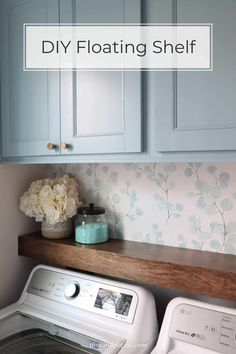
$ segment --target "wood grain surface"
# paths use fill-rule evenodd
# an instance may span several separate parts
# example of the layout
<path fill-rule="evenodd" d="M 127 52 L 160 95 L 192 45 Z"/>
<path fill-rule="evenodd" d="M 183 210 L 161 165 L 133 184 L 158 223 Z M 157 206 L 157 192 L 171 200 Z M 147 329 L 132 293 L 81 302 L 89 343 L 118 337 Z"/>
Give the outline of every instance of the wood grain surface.
<path fill-rule="evenodd" d="M 19 255 L 32 258 L 55 265 L 72 268 L 79 270 L 93 272 L 99 274 L 125 279 L 138 281 L 167 288 L 173 288 L 186 291 L 193 293 L 221 298 L 231 300 L 236 300 L 236 256 L 171 247 L 119 240 L 110 240 L 106 243 L 94 245 L 86 245 L 76 244 L 73 238 L 58 240 L 50 240 L 42 237 L 40 233 L 32 233 L 34 234 L 23 235 L 19 237 L 18 251 Z"/>

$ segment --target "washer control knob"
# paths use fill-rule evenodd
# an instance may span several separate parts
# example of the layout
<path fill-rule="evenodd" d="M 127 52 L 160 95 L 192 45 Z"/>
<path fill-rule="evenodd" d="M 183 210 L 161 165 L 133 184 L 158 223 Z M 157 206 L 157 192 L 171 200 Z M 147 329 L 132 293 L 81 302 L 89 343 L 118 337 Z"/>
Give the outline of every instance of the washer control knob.
<path fill-rule="evenodd" d="M 65 289 L 64 292 L 65 297 L 70 300 L 75 298 L 79 295 L 80 289 L 80 288 L 79 284 L 75 282 L 72 282 L 68 284 Z"/>

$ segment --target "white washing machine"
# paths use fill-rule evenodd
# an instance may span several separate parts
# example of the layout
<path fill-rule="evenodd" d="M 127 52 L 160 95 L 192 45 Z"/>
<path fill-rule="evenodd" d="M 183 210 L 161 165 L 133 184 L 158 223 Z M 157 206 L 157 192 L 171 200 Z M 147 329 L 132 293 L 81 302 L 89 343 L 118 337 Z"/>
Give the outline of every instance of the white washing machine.
<path fill-rule="evenodd" d="M 0 311 L 0 354 L 70 354 L 91 353 L 95 354 L 132 353 L 149 354 L 155 345 L 157 338 L 157 324 L 155 303 L 153 295 L 146 290 L 140 287 L 81 273 L 40 265 L 35 268 L 31 273 L 21 296 L 18 302 Z"/>
<path fill-rule="evenodd" d="M 232 354 L 236 354 L 236 309 L 232 309 L 183 298 L 176 298 L 168 304 L 162 325 L 157 345 L 151 354 Z"/>

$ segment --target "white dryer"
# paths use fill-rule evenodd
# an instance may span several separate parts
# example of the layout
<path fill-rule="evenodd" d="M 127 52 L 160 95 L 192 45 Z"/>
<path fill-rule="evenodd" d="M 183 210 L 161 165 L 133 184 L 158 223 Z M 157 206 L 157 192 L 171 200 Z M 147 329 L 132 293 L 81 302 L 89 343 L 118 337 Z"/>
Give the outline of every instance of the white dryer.
<path fill-rule="evenodd" d="M 176 298 L 168 304 L 162 325 L 157 345 L 151 354 L 236 354 L 236 309 L 232 309 L 205 303 L 185 298 Z"/>
<path fill-rule="evenodd" d="M 157 338 L 157 324 L 155 302 L 151 293 L 140 287 L 86 274 L 40 265 L 35 268 L 31 273 L 21 296 L 18 302 L 0 311 L 0 354 L 74 354 L 91 353 L 95 354 L 132 353 L 149 354 L 155 345 Z"/>

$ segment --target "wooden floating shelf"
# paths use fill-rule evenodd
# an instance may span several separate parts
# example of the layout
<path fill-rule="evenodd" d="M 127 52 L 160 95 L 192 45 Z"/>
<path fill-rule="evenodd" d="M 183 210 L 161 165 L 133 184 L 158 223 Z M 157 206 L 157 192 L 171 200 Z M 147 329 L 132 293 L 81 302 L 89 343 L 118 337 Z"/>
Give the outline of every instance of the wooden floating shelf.
<path fill-rule="evenodd" d="M 94 245 L 86 245 L 76 244 L 73 238 L 58 240 L 50 240 L 42 237 L 40 233 L 27 234 L 19 237 L 18 251 L 19 255 L 28 257 L 56 265 L 118 278 L 138 281 L 167 288 L 173 288 L 186 291 L 193 293 L 226 299 L 236 301 L 236 256 L 164 246 L 113 239 L 106 243 Z"/>

